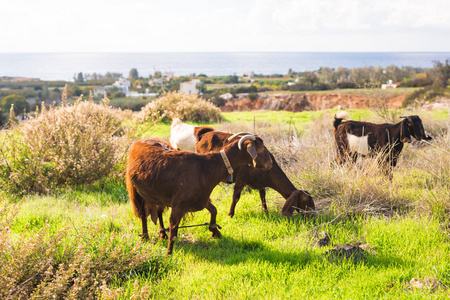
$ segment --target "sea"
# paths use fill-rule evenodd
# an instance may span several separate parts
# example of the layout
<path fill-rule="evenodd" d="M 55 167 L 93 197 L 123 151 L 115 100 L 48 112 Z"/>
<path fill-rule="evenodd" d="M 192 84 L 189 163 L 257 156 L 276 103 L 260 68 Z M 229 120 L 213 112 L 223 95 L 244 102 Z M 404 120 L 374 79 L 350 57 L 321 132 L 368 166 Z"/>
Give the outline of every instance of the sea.
<path fill-rule="evenodd" d="M 176 76 L 205 74 L 211 76 L 241 75 L 245 72 L 268 75 L 277 74 L 287 74 L 289 69 L 295 72 L 317 70 L 321 67 L 337 68 L 342 67 L 349 68 L 370 67 L 394 65 L 398 67 L 408 66 L 412 67 L 429 68 L 433 67 L 435 61 L 445 62 L 445 60 L 450 59 L 450 52 L 170 52 L 166 53 L 0 53 L 0 76 L 38 78 L 45 81 L 56 80 L 73 81 L 74 75 L 80 72 L 89 74 L 96 73 L 104 74 L 108 72 L 121 73 L 126 78 L 132 68 L 136 68 L 140 76 L 147 77 L 156 71 L 171 72 Z"/>

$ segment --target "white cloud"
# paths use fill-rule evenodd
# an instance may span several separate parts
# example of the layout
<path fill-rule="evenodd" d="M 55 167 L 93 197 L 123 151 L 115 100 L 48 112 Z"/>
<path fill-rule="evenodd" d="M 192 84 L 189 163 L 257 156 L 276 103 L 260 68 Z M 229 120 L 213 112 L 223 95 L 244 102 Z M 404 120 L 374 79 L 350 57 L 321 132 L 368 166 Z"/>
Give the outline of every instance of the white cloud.
<path fill-rule="evenodd" d="M 402 29 L 442 27 L 450 30 L 450 18 L 448 18 L 448 12 L 450 8 L 450 1 L 436 0 L 426 1 L 394 1 L 388 0 L 370 1 L 348 0 L 302 1 L 292 0 L 288 1 L 272 0 L 257 0 L 250 13 L 251 22 L 259 25 L 263 31 L 273 27 L 287 32 L 318 33 L 330 33 L 341 31 L 355 32 L 384 30 L 390 27 Z"/>
<path fill-rule="evenodd" d="M 12 0 L 0 10 L 0 28 L 9 28 L 0 32 L 0 52 L 28 51 L 122 51 L 138 52 L 143 51 L 450 51 L 450 17 L 450 0 L 380 0 L 376 1 L 360 0 L 252 0 L 248 1 L 234 0 L 219 2 L 205 0 L 183 1 L 170 0 L 166 1 L 132 0 L 126 1 L 110 0 L 79 0 L 75 2 L 64 2 L 53 0 Z"/>

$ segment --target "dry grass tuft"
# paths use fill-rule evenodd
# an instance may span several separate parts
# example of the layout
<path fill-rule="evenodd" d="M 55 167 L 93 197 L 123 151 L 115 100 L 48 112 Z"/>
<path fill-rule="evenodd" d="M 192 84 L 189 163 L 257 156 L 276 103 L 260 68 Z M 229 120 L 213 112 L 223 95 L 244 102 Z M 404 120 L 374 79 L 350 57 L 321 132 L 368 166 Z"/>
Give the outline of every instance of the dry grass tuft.
<path fill-rule="evenodd" d="M 252 124 L 234 123 L 236 124 L 223 123 L 218 129 L 231 132 L 255 132 L 263 138 L 267 147 L 274 155 L 280 166 L 297 188 L 309 191 L 313 194 L 318 209 L 324 209 L 332 211 L 336 214 L 351 215 L 357 214 L 380 213 L 388 215 L 399 212 L 405 212 L 413 209 L 428 213 L 450 213 L 450 204 L 445 200 L 450 198 L 450 133 L 450 125 L 448 121 L 437 121 L 425 117 L 423 121 L 427 132 L 431 133 L 434 138 L 429 145 L 423 142 L 407 145 L 401 154 L 399 164 L 394 170 L 394 178 L 392 182 L 384 175 L 377 162 L 377 157 L 360 159 L 354 164 L 349 163 L 340 167 L 335 162 L 335 148 L 332 123 L 333 115 L 325 112 L 321 117 L 317 118 L 300 132 L 292 128 L 288 122 L 268 126 L 263 121 Z M 414 193 L 411 193 L 411 187 L 414 187 Z"/>

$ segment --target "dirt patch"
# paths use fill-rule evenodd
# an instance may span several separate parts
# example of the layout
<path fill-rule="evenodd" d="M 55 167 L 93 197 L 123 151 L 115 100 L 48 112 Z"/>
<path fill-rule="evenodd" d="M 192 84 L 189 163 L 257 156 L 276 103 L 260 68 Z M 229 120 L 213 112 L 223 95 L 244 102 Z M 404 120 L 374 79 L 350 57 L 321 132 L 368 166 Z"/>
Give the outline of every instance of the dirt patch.
<path fill-rule="evenodd" d="M 257 100 L 252 100 L 244 94 L 230 100 L 220 109 L 225 112 L 238 111 L 263 110 L 281 110 L 297 112 L 303 111 L 320 110 L 336 108 L 339 105 L 348 109 L 359 109 L 370 108 L 372 100 L 365 96 L 359 95 L 338 93 L 316 94 L 300 93 L 302 94 L 262 94 Z M 400 108 L 407 95 L 403 94 L 399 95 L 398 94 L 388 100 L 388 108 Z"/>

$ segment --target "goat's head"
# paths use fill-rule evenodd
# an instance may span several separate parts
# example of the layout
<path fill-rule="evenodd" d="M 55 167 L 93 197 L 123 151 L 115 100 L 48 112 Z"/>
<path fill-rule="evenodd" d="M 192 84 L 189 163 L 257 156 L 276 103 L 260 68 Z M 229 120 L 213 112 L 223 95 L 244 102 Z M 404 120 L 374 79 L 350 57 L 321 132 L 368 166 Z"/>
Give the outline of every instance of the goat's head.
<path fill-rule="evenodd" d="M 249 134 L 240 138 L 238 145 L 239 150 L 246 150 L 250 155 L 253 161 L 253 167 L 262 169 L 267 170 L 271 168 L 273 164 L 271 157 L 269 152 L 265 146 L 261 138 L 255 136 L 250 134 Z"/>
<path fill-rule="evenodd" d="M 286 202 L 282 210 L 282 214 L 288 217 L 291 217 L 294 210 L 296 210 L 300 212 L 300 210 L 304 211 L 315 210 L 315 205 L 313 199 L 309 193 L 305 191 L 299 190 L 295 190 L 291 195 L 286 201 Z"/>
<path fill-rule="evenodd" d="M 430 140 L 433 138 L 430 136 L 425 134 L 424 128 L 421 120 L 419 116 L 415 115 L 411 115 L 413 116 L 402 116 L 400 117 L 405 119 L 402 122 L 402 127 L 400 139 L 403 142 L 411 142 L 411 137 L 412 135 L 415 139 L 420 141 L 422 139 L 426 140 Z"/>

